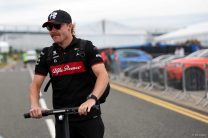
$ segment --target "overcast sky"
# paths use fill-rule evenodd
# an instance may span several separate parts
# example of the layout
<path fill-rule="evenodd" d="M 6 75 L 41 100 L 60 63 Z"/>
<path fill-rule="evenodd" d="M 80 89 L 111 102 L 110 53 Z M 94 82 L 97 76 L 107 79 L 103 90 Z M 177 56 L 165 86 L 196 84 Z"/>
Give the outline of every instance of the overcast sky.
<path fill-rule="evenodd" d="M 122 20 L 142 17 L 157 16 L 165 16 L 187 14 L 208 13 L 208 0 L 0 0 L 0 24 L 19 25 L 42 25 L 43 22 L 47 20 L 47 16 L 54 10 L 59 9 L 65 10 L 71 14 L 73 22 L 82 24 L 84 23 L 91 22 L 102 19 L 117 20 Z"/>

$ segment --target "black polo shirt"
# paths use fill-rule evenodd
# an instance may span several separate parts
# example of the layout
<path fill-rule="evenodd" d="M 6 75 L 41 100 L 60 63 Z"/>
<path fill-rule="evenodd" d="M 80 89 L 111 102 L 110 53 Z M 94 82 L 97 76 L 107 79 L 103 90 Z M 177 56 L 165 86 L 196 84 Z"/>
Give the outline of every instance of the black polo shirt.
<path fill-rule="evenodd" d="M 89 41 L 86 42 L 84 53 L 80 49 L 80 39 L 74 37 L 70 45 L 64 49 L 56 44 L 53 44 L 52 55 L 49 63 L 49 47 L 44 48 L 41 53 L 36 65 L 35 70 L 35 74 L 38 74 L 46 76 L 49 73 L 52 77 L 53 99 L 53 104 L 54 108 L 61 108 L 79 106 L 86 101 L 87 96 L 91 93 L 94 87 L 95 83 L 95 76 L 92 72 L 91 68 L 93 65 L 103 63 L 103 61 L 96 47 Z"/>

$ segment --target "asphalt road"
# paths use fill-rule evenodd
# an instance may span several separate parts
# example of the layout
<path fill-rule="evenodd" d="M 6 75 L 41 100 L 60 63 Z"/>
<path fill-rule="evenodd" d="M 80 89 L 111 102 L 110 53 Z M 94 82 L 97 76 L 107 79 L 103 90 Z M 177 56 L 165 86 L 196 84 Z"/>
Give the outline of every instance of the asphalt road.
<path fill-rule="evenodd" d="M 112 89 L 106 103 L 102 105 L 103 118 L 105 125 L 105 138 L 191 138 L 193 137 L 208 138 L 208 124 L 191 118 L 172 111 L 156 105 L 126 94 L 121 93 L 118 91 Z M 0 110 L 0 138 L 49 138 L 54 135 L 54 131 L 51 135 L 50 128 L 53 132 L 53 126 L 48 127 L 47 120 L 54 121 L 52 116 L 40 119 L 24 119 L 22 114 L 28 111 L 30 107 L 28 97 L 28 88 L 31 81 L 31 72 L 27 69 L 22 69 L 22 67 L 19 63 L 14 70 L 6 69 L 8 70 L 0 70 Z M 43 93 L 42 98 L 45 99 L 48 108 L 52 108 L 51 103 L 51 89 L 49 89 L 48 93 Z"/>

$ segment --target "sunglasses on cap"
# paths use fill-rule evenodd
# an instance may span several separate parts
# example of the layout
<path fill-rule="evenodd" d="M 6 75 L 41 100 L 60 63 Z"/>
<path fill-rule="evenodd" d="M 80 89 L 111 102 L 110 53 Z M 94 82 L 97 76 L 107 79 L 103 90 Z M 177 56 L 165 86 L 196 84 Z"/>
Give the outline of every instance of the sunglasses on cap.
<path fill-rule="evenodd" d="M 50 31 L 54 28 L 57 30 L 59 30 L 61 28 L 62 24 L 48 24 L 47 26 L 47 30 Z"/>

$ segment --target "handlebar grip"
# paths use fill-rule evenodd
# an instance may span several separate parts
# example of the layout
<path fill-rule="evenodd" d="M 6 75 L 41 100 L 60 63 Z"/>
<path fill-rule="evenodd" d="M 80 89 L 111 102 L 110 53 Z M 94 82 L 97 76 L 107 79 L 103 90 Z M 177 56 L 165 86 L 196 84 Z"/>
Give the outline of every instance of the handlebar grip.
<path fill-rule="evenodd" d="M 30 113 L 25 113 L 24 116 L 24 118 L 31 118 Z"/>
<path fill-rule="evenodd" d="M 53 110 L 45 110 L 47 111 L 42 111 L 42 116 L 47 116 L 51 114 L 53 114 Z M 24 118 L 31 118 L 30 113 L 25 113 L 24 116 Z"/>

